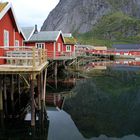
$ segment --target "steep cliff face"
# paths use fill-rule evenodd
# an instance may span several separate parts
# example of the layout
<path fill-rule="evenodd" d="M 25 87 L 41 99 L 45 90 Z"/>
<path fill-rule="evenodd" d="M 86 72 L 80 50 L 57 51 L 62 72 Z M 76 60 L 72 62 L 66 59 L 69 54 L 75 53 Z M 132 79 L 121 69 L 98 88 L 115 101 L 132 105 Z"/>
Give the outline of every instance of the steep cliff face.
<path fill-rule="evenodd" d="M 45 21 L 41 29 L 42 30 L 61 30 L 64 32 L 73 32 L 84 33 L 89 31 L 93 29 L 103 16 L 108 14 L 120 11 L 130 16 L 133 16 L 137 18 L 140 18 L 140 0 L 60 0 L 59 4 L 56 7 L 56 8 L 51 11 L 48 17 Z"/>
<path fill-rule="evenodd" d="M 45 21 L 41 29 L 42 30 L 61 30 L 64 32 L 73 32 L 77 31 L 81 33 L 83 33 L 91 30 L 93 27 L 104 14 L 105 16 L 108 12 L 112 11 L 108 2 L 104 0 L 60 0 L 59 4 L 56 7 L 49 15 L 47 19 Z"/>

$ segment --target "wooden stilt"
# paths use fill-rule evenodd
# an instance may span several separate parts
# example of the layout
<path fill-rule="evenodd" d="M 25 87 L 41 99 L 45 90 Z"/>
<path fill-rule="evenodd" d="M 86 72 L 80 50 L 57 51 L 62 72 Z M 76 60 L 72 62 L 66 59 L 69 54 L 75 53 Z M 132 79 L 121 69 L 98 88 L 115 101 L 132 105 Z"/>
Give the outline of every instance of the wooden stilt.
<path fill-rule="evenodd" d="M 37 81 L 38 95 L 38 109 L 41 110 L 41 75 L 38 75 L 37 77 Z"/>
<path fill-rule="evenodd" d="M 12 82 L 10 82 L 11 86 L 11 104 L 12 114 L 13 119 L 14 117 L 14 111 L 15 113 L 14 104 L 14 75 L 12 73 L 10 81 Z"/>
<path fill-rule="evenodd" d="M 7 94 L 6 81 L 6 75 L 4 75 L 3 78 L 3 88 L 4 96 L 4 100 L 7 100 Z"/>
<path fill-rule="evenodd" d="M 33 73 L 31 76 L 31 87 L 30 85 L 31 89 L 31 126 L 34 127 L 35 125 L 35 110 L 34 97 L 34 80 L 35 78 Z"/>
<path fill-rule="evenodd" d="M 41 76 L 40 73 L 37 77 L 37 81 L 38 95 L 38 111 L 39 119 L 39 123 L 41 126 Z"/>
<path fill-rule="evenodd" d="M 0 80 L 0 126 L 3 127 L 4 125 L 4 120 L 3 107 L 3 103 L 2 90 L 2 80 Z M 2 78 L 1 75 L 0 78 Z"/>
<path fill-rule="evenodd" d="M 19 101 L 19 106 L 20 104 L 20 96 L 21 92 L 20 81 L 20 76 L 18 74 L 17 78 L 18 80 L 17 84 L 18 82 L 18 89 Z"/>
<path fill-rule="evenodd" d="M 47 69 L 45 70 L 44 79 L 44 84 L 43 91 L 44 89 L 43 94 L 43 98 L 45 104 L 46 92 L 46 88 L 47 76 Z"/>
<path fill-rule="evenodd" d="M 55 86 L 57 90 L 57 60 L 55 63 L 54 76 L 55 74 Z"/>
<path fill-rule="evenodd" d="M 2 90 L 2 80 L 0 80 L 0 111 L 3 111 L 3 103 Z M 0 76 L 0 78 L 1 78 L 1 77 Z"/>
<path fill-rule="evenodd" d="M 11 87 L 11 101 L 15 100 L 14 99 L 14 75 L 12 73 L 11 78 L 11 83 L 10 81 Z"/>
<path fill-rule="evenodd" d="M 44 106 L 43 93 L 44 89 L 43 91 L 43 82 L 44 84 L 43 79 L 43 71 L 41 74 L 41 124 L 43 127 L 44 115 Z"/>
<path fill-rule="evenodd" d="M 5 117 L 7 118 L 8 111 L 7 108 L 7 93 L 6 80 L 6 75 L 4 75 L 3 78 L 3 89 L 4 103 L 4 107 Z"/>

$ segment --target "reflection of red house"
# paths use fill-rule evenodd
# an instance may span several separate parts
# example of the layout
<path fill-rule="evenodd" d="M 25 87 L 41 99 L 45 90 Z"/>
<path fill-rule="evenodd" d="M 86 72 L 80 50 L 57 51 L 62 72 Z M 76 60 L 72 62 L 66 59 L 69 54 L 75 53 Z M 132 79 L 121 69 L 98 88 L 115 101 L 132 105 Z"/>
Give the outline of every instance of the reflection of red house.
<path fill-rule="evenodd" d="M 68 34 L 63 34 L 64 40 L 64 42 L 63 53 L 67 54 L 73 58 L 74 56 L 75 58 L 75 47 L 76 41 L 72 35 L 73 34 L 68 33 L 70 34 L 66 33 Z"/>
<path fill-rule="evenodd" d="M 5 54 L 5 50 L 6 52 L 7 47 L 12 46 L 22 46 L 23 44 L 23 42 L 24 38 L 22 33 L 17 23 L 13 9 L 11 3 L 10 3 L 6 2 L 8 3 L 0 3 L 0 46 L 4 46 L 4 48 L 0 48 L 0 56 L 4 56 Z M 3 64 L 4 62 L 4 60 L 0 59 L 0 64 Z"/>
<path fill-rule="evenodd" d="M 30 39 L 25 42 L 25 45 L 30 46 L 34 46 L 39 49 L 40 48 L 42 48 L 43 50 L 43 48 L 47 50 L 46 52 L 47 52 L 48 59 L 54 59 L 52 60 L 58 59 L 62 56 L 63 52 L 63 44 L 64 42 L 63 37 L 61 31 L 42 31 L 38 32 L 35 32 L 30 38 Z"/>

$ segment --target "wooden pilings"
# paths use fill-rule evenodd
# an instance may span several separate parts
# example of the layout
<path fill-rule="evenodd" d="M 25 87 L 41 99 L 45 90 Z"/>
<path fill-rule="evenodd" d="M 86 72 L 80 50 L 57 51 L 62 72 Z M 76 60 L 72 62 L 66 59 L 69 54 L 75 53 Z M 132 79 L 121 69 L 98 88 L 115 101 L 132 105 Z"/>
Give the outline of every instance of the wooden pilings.
<path fill-rule="evenodd" d="M 3 94 L 4 98 L 3 96 L 4 102 L 4 108 L 5 116 L 6 118 L 8 113 L 7 106 L 7 92 L 6 79 L 6 75 L 3 75 Z"/>
<path fill-rule="evenodd" d="M 35 75 L 33 74 L 31 74 L 31 87 L 30 85 L 31 89 L 31 126 L 34 127 L 35 125 L 35 108 L 34 95 L 35 94 L 34 89 L 34 85 Z"/>
<path fill-rule="evenodd" d="M 12 74 L 10 79 L 11 91 L 11 101 L 15 100 L 14 99 L 14 75 Z"/>
<path fill-rule="evenodd" d="M 3 129 L 4 123 L 4 115 L 3 110 L 4 112 L 3 107 L 3 100 L 2 87 L 2 80 L 0 80 L 0 127 L 2 127 Z M 0 77 L 1 79 L 1 75 Z"/>
<path fill-rule="evenodd" d="M 4 119 L 7 118 L 16 118 L 21 114 L 16 114 L 21 111 L 20 108 L 21 110 L 20 106 L 21 106 L 23 110 L 23 102 L 22 100 L 20 105 L 20 100 L 21 97 L 25 97 L 26 100 L 26 98 L 25 96 L 21 96 L 23 91 L 25 89 L 24 84 L 21 83 L 25 81 L 19 81 L 23 79 L 21 79 L 20 75 L 16 74 L 1 74 L 0 77 L 1 78 L 0 83 L 0 117 Z M 30 86 L 29 84 L 30 90 L 30 97 L 31 105 L 30 103 L 31 109 L 31 127 L 33 127 L 34 129 L 36 122 L 36 111 L 38 114 L 38 111 L 40 115 L 37 114 L 41 125 L 44 125 L 45 116 L 44 114 L 46 113 L 45 106 L 46 87 L 47 73 L 47 68 L 45 69 L 39 73 L 34 73 L 34 72 L 27 74 L 27 77 L 31 77 L 28 79 L 30 82 Z M 35 89 L 36 85 L 37 87 L 37 92 Z M 25 110 L 23 111 L 26 111 L 26 107 Z M 23 87 L 23 90 L 22 89 Z"/>
<path fill-rule="evenodd" d="M 55 79 L 55 87 L 57 90 L 57 77 L 58 67 L 57 60 L 55 63 L 54 73 Z"/>
<path fill-rule="evenodd" d="M 40 125 L 42 126 L 44 125 L 45 115 L 44 117 L 45 111 L 45 103 L 46 89 L 46 85 L 47 73 L 47 69 L 43 72 L 41 72 L 38 76 L 37 74 L 37 93 L 38 91 L 37 95 L 38 97 L 37 104 L 35 99 L 34 96 L 35 93 L 34 88 L 35 87 L 34 84 L 35 84 L 34 81 L 36 80 L 35 76 L 36 78 L 36 76 L 32 74 L 31 77 L 31 126 L 33 127 L 35 126 L 36 116 L 35 109 L 39 110 L 38 111 L 38 116 Z"/>
<path fill-rule="evenodd" d="M 0 111 L 3 111 L 3 103 L 2 90 L 2 80 L 0 80 Z"/>

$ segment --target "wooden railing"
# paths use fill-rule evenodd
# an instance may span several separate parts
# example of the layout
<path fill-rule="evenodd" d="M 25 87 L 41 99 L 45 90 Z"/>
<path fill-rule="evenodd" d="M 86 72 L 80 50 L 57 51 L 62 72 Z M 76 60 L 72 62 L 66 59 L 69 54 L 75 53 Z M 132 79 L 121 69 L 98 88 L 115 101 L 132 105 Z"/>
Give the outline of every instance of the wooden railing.
<path fill-rule="evenodd" d="M 75 56 L 75 52 L 60 52 L 56 51 L 56 52 L 51 51 L 47 51 L 47 55 L 48 59 L 57 60 L 61 59 L 62 60 L 70 59 L 75 58 L 76 54 Z"/>
<path fill-rule="evenodd" d="M 42 49 L 36 49 L 35 47 L 27 46 L 12 46 L 8 47 L 0 47 L 0 53 L 1 51 L 0 58 L 0 65 L 5 65 L 16 66 L 35 67 L 36 67 L 42 64 L 47 61 L 47 54 L 46 50 Z"/>

